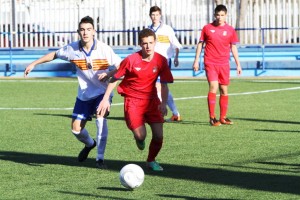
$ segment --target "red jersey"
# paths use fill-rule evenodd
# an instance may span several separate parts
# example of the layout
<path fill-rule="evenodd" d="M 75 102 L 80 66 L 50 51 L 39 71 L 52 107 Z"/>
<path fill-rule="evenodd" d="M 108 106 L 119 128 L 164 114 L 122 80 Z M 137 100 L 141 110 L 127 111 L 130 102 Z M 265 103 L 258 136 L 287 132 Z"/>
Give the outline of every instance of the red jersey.
<path fill-rule="evenodd" d="M 204 63 L 207 64 L 211 64 L 220 65 L 229 64 L 230 53 L 231 49 L 231 44 L 235 44 L 239 42 L 237 35 L 234 28 L 226 23 L 222 26 L 217 26 L 213 24 L 215 23 L 211 23 L 204 26 L 202 32 L 201 31 L 200 41 L 205 43 L 204 59 Z"/>
<path fill-rule="evenodd" d="M 157 91 L 155 85 L 158 77 L 160 76 L 160 83 L 173 83 L 173 77 L 169 68 L 168 63 L 166 58 L 159 54 L 155 52 L 151 61 L 149 62 L 142 60 L 142 51 L 140 51 L 135 53 L 128 56 L 122 61 L 118 70 L 114 76 L 115 79 L 119 79 L 124 76 L 123 80 L 119 85 L 117 89 L 118 93 L 123 96 L 127 96 L 132 97 L 143 99 L 152 99 L 157 97 Z"/>

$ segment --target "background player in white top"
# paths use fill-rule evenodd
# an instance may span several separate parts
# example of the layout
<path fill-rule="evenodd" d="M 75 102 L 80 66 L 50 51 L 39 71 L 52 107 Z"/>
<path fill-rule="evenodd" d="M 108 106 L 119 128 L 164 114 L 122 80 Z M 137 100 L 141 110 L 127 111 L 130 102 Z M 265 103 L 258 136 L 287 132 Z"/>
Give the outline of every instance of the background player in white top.
<path fill-rule="evenodd" d="M 107 78 L 113 75 L 116 70 L 109 70 L 110 66 L 115 66 L 117 69 L 122 59 L 114 53 L 111 47 L 95 39 L 94 36 L 96 32 L 94 28 L 94 22 L 92 18 L 87 16 L 82 18 L 78 26 L 78 33 L 80 37 L 80 40 L 71 43 L 54 52 L 48 54 L 29 64 L 25 70 L 24 75 L 26 78 L 29 73 L 36 65 L 54 60 L 54 59 L 59 58 L 70 62 L 76 64 L 77 75 L 79 84 L 77 97 L 72 116 L 71 130 L 74 135 L 78 140 L 85 144 L 85 146 L 79 154 L 78 157 L 78 161 L 82 162 L 86 160 L 90 151 L 96 146 L 98 150 L 96 160 L 96 167 L 101 168 L 105 168 L 104 161 L 104 155 L 108 133 L 107 121 L 106 117 L 108 113 L 101 115 L 97 114 L 96 118 L 97 136 L 96 141 L 90 136 L 85 126 L 87 122 L 92 120 L 92 116 L 96 113 L 97 107 L 102 99 L 108 85 Z M 112 96 L 111 95 L 110 101 L 111 103 Z"/>
<path fill-rule="evenodd" d="M 179 49 L 183 47 L 182 46 L 179 42 L 175 35 L 175 33 L 173 29 L 168 25 L 164 24 L 161 20 L 161 10 L 158 6 L 154 6 L 150 8 L 149 16 L 151 17 L 152 25 L 148 27 L 155 32 L 157 40 L 155 48 L 155 51 L 160 54 L 167 58 L 169 65 L 170 69 L 171 68 L 172 62 L 171 58 L 174 56 L 174 64 L 176 68 L 179 64 L 178 57 L 179 53 Z M 166 121 L 181 121 L 181 117 L 175 103 L 172 95 L 170 91 L 169 91 L 167 103 L 168 106 L 172 112 L 172 117 Z M 158 91 L 158 95 L 160 96 L 161 86 L 159 82 L 157 82 L 156 86 Z M 175 54 L 174 52 L 175 49 Z"/>

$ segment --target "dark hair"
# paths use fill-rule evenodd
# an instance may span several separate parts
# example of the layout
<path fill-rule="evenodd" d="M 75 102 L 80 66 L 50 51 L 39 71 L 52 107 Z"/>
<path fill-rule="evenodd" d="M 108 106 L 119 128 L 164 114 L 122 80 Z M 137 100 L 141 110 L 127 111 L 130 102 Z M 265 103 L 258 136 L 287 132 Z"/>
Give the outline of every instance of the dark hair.
<path fill-rule="evenodd" d="M 155 33 L 150 29 L 147 28 L 143 29 L 143 30 L 139 32 L 138 39 L 139 37 L 139 43 L 141 43 L 142 39 L 146 37 L 153 36 L 154 38 L 154 40 L 156 40 L 156 36 Z"/>
<path fill-rule="evenodd" d="M 152 13 L 158 11 L 161 15 L 161 9 L 157 6 L 153 6 L 150 8 L 149 15 L 150 17 Z"/>
<path fill-rule="evenodd" d="M 93 18 L 90 17 L 90 16 L 86 16 L 82 18 L 78 26 L 79 28 L 81 24 L 84 23 L 88 23 L 92 24 L 92 25 L 94 29 L 94 22 Z"/>
<path fill-rule="evenodd" d="M 223 12 L 227 13 L 227 9 L 226 6 L 225 6 L 221 4 L 219 5 L 217 5 L 214 11 L 216 13 L 220 12 L 221 11 L 225 11 Z"/>

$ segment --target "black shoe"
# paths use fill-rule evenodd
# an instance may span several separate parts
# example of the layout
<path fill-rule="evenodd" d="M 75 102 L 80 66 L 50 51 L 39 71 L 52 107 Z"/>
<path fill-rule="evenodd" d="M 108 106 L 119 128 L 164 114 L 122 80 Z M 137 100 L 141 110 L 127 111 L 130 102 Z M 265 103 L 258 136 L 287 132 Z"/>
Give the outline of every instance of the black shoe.
<path fill-rule="evenodd" d="M 97 160 L 96 163 L 96 167 L 99 169 L 107 169 L 107 167 L 104 163 L 104 161 L 100 159 L 101 160 Z"/>
<path fill-rule="evenodd" d="M 96 142 L 94 139 L 94 144 L 90 147 L 86 147 L 86 146 L 82 149 L 78 156 L 78 161 L 81 162 L 85 161 L 86 160 L 88 156 L 90 151 L 96 146 Z"/>

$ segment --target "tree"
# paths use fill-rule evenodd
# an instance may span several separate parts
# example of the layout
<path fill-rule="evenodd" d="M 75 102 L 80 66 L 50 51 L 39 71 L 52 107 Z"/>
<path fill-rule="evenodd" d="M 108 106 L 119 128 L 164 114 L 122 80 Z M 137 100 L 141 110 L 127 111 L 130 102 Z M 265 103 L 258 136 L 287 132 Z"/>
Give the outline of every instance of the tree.
<path fill-rule="evenodd" d="M 245 24 L 247 10 L 248 4 L 248 0 L 240 0 L 239 3 L 238 9 L 237 12 L 237 19 L 236 28 L 244 28 L 246 27 Z M 240 31 L 238 32 L 240 40 L 242 41 L 244 37 L 244 31 Z"/>

